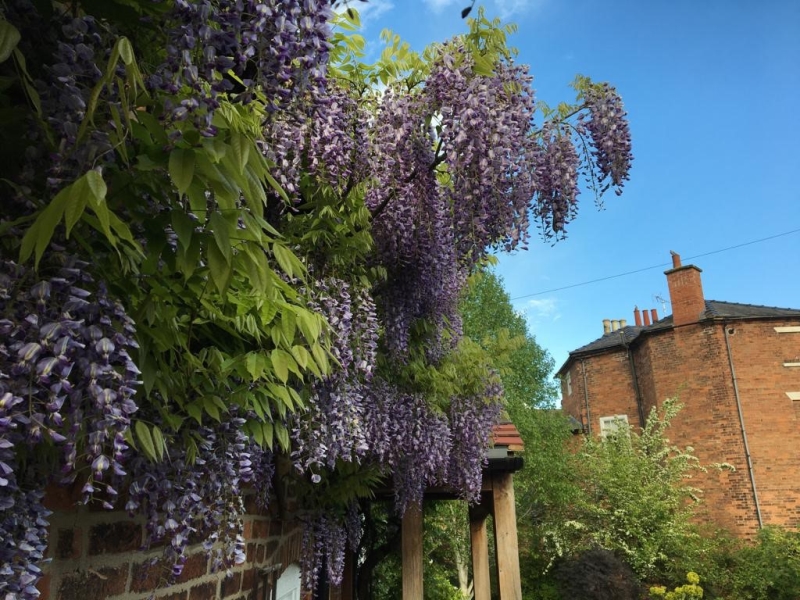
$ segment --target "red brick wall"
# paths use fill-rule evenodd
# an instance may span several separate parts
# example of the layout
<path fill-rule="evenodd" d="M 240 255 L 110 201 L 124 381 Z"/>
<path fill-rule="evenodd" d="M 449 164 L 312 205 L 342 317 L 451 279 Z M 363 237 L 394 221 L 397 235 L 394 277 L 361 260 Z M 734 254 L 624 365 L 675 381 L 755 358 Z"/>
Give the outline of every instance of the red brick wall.
<path fill-rule="evenodd" d="M 800 333 L 775 333 L 775 326 L 800 325 L 798 322 L 763 322 L 733 323 L 733 335 L 729 336 L 752 461 L 764 524 L 800 526 L 800 401 L 792 401 L 785 392 L 800 391 L 800 367 L 785 367 L 784 362 L 800 362 Z"/>
<path fill-rule="evenodd" d="M 75 508 L 67 494 L 56 491 L 48 495 L 46 503 L 52 510 L 48 556 L 52 561 L 45 569 L 45 575 L 39 585 L 42 600 L 145 600 L 153 595 L 158 600 L 262 600 L 265 590 L 290 563 L 299 561 L 302 538 L 302 532 L 297 521 L 282 517 L 274 510 L 267 512 L 257 510 L 251 497 L 247 497 L 248 512 L 244 519 L 246 546 L 246 562 L 231 569 L 231 575 L 210 572 L 210 560 L 200 544 L 190 547 L 182 574 L 173 585 L 167 585 L 171 565 L 163 560 L 163 546 L 141 551 L 144 534 L 144 519 L 131 519 L 124 513 Z M 270 571 L 270 567 L 279 567 L 270 574 L 265 574 L 262 570 Z"/>
<path fill-rule="evenodd" d="M 691 265 L 686 265 L 666 272 L 673 313 L 673 321 L 676 326 L 697 322 L 705 308 L 705 304 L 701 278 L 701 269 Z"/>
<path fill-rule="evenodd" d="M 589 410 L 591 419 L 591 430 L 593 434 L 600 434 L 600 417 L 621 414 L 626 414 L 631 425 L 635 427 L 639 426 L 638 412 L 627 352 L 623 349 L 610 352 L 588 357 L 582 362 L 585 369 L 585 388 L 581 360 L 576 360 L 570 367 L 572 390 L 572 395 L 566 395 L 566 383 L 562 377 L 562 408 L 583 423 L 587 423 L 586 394 L 588 393 Z"/>
<path fill-rule="evenodd" d="M 756 510 L 722 324 L 709 321 L 641 335 L 633 347 L 637 378 L 646 414 L 666 398 L 677 396 L 684 406 L 668 434 L 678 446 L 692 446 L 702 464 L 729 463 L 737 469 L 733 472 L 712 470 L 697 477 L 693 483 L 705 491 L 703 510 L 706 518 L 742 536 L 752 536 L 758 529 Z M 729 338 L 762 515 L 765 524 L 800 527 L 800 401 L 790 401 L 785 392 L 800 391 L 800 367 L 784 367 L 783 362 L 800 362 L 800 334 L 776 334 L 774 326 L 800 324 L 796 321 L 740 321 L 724 326 L 735 330 Z M 599 433 L 599 417 L 605 414 L 627 414 L 630 422 L 635 425 L 636 409 L 625 352 L 618 349 L 604 354 L 585 357 L 593 433 Z M 563 402 L 564 410 L 575 416 L 585 415 L 586 410 L 578 401 L 583 402 L 580 361 L 571 364 L 574 397 L 577 379 L 581 396 Z"/>
<path fill-rule="evenodd" d="M 703 323 L 681 327 L 650 336 L 644 343 L 651 347 L 653 385 L 656 396 L 648 398 L 647 403 L 657 405 L 668 397 L 678 397 L 684 407 L 673 422 L 669 436 L 679 447 L 692 446 L 701 464 L 726 463 L 735 466 L 735 472 L 722 472 L 712 469 L 705 474 L 698 474 L 693 483 L 704 491 L 704 510 L 709 520 L 740 535 L 748 536 L 754 534 L 757 529 L 755 506 L 751 490 L 732 382 L 728 365 L 722 326 L 718 324 Z"/>

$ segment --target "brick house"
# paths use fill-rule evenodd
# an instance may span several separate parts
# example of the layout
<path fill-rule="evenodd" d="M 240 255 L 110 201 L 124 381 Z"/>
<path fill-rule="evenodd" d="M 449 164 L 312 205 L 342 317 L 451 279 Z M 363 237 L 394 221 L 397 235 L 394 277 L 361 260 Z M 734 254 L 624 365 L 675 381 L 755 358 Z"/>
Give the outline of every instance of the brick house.
<path fill-rule="evenodd" d="M 700 269 L 693 265 L 682 266 L 679 255 L 673 253 L 673 268 L 666 272 L 673 314 L 659 320 L 656 311 L 634 311 L 634 325 L 605 319 L 603 336 L 571 352 L 557 375 L 561 379 L 563 411 L 580 421 L 588 434 L 603 435 L 613 430 L 621 419 L 637 429 L 654 407 L 659 407 L 665 398 L 678 396 L 684 407 L 673 422 L 669 436 L 676 445 L 693 447 L 702 464 L 731 463 L 736 471 L 711 471 L 699 477 L 696 485 L 705 491 L 704 518 L 737 534 L 750 538 L 762 525 L 800 526 L 800 310 L 705 300 Z"/>

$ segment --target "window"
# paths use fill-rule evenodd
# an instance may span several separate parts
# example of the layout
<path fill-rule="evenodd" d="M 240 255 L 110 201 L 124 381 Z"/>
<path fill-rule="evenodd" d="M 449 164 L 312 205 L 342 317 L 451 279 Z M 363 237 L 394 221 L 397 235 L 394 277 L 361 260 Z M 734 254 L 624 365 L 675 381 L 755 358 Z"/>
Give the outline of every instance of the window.
<path fill-rule="evenodd" d="M 565 381 L 566 385 L 567 395 L 572 395 L 571 374 L 572 373 L 568 371 L 566 374 Z"/>
<path fill-rule="evenodd" d="M 774 329 L 778 334 L 785 333 L 800 333 L 800 326 L 784 326 L 782 327 L 774 327 Z"/>
<path fill-rule="evenodd" d="M 600 436 L 605 439 L 605 438 L 616 433 L 621 428 L 627 429 L 628 419 L 627 415 L 622 414 L 620 415 L 616 415 L 600 417 Z"/>

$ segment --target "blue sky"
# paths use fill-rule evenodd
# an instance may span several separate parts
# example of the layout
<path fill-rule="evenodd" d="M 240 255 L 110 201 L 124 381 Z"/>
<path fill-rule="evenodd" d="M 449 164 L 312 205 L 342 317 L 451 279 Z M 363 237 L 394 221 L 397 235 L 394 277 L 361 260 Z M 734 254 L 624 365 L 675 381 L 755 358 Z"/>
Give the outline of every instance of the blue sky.
<path fill-rule="evenodd" d="M 534 236 L 527 252 L 500 256 L 498 269 L 516 308 L 526 315 L 531 331 L 561 366 L 571 350 L 602 335 L 602 318 L 633 320 L 633 308 L 657 308 L 660 316 L 671 313 L 663 267 L 560 291 L 549 290 L 670 262 L 670 249 L 703 269 L 703 284 L 707 299 L 800 308 L 800 117 L 796 107 L 800 96 L 800 2 L 793 0 L 488 0 L 480 2 L 489 17 L 498 16 L 520 27 L 509 43 L 519 49 L 518 62 L 530 64 L 537 96 L 550 104 L 573 99 L 568 84 L 578 72 L 617 86 L 630 117 L 635 158 L 631 178 L 621 198 L 610 194 L 599 212 L 590 193 L 582 193 L 580 214 L 568 230 L 568 238 L 553 246 Z M 377 48 L 380 29 L 389 27 L 418 49 L 466 30 L 459 14 L 467 0 L 371 0 L 364 11 L 364 36 Z M 796 230 L 773 239 L 689 260 L 695 256 Z"/>

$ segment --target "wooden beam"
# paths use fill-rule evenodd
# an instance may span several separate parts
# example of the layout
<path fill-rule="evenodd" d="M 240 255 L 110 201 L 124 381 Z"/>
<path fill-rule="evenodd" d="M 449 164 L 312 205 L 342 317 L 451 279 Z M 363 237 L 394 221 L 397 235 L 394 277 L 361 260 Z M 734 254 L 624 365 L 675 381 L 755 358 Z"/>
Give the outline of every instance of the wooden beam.
<path fill-rule="evenodd" d="M 500 596 L 500 600 L 522 600 L 515 507 L 513 483 L 513 475 L 509 473 L 498 473 L 493 476 L 493 493 L 495 538 Z"/>
<path fill-rule="evenodd" d="M 413 504 L 407 508 L 402 520 L 402 600 L 421 600 L 423 596 L 423 525 L 422 508 Z"/>
<path fill-rule="evenodd" d="M 337 587 L 331 586 L 329 594 L 329 600 L 354 600 L 355 596 L 354 591 L 354 575 L 355 553 L 349 549 L 349 544 L 345 551 L 345 560 L 341 586 Z"/>
<path fill-rule="evenodd" d="M 484 507 L 480 505 L 470 507 L 469 514 L 472 558 L 473 576 L 474 600 L 491 600 L 490 572 L 488 548 L 488 540 L 486 520 L 487 513 Z"/>

